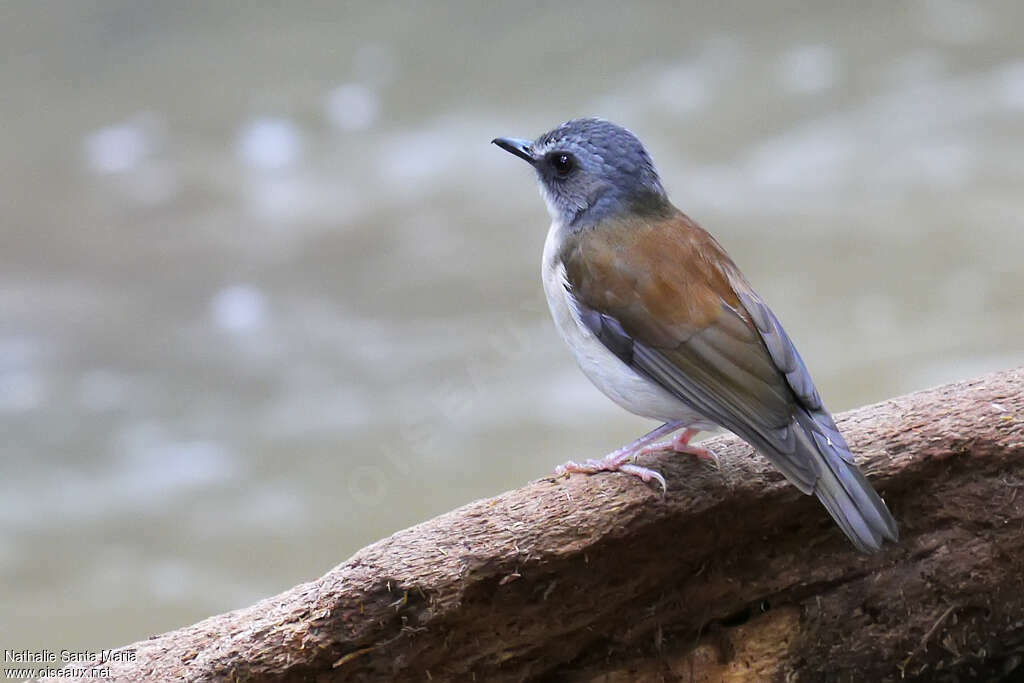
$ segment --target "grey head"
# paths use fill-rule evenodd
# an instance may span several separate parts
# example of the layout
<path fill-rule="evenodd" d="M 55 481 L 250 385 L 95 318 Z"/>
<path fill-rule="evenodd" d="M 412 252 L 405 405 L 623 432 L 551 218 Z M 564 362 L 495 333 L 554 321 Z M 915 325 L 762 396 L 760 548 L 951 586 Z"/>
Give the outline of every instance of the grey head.
<path fill-rule="evenodd" d="M 577 230 L 592 226 L 605 219 L 629 212 L 663 211 L 669 206 L 666 195 L 649 154 L 636 136 L 624 128 L 608 121 L 596 118 L 581 118 L 568 121 L 532 141 L 515 138 L 495 138 L 493 143 L 530 163 L 536 171 L 541 192 L 553 221 Z"/>

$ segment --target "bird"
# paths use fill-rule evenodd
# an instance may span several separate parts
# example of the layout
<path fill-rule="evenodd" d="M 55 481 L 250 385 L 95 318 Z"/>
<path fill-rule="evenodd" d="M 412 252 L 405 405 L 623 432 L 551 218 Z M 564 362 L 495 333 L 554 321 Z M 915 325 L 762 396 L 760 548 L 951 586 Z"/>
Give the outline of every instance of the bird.
<path fill-rule="evenodd" d="M 559 465 L 556 475 L 621 471 L 668 488 L 662 474 L 636 464 L 637 456 L 669 450 L 717 460 L 712 452 L 689 442 L 698 432 L 723 428 L 737 435 L 769 460 L 800 492 L 815 495 L 858 551 L 879 552 L 886 541 L 898 542 L 898 527 L 886 505 L 857 466 L 849 446 L 824 405 L 805 364 L 782 324 L 716 239 L 671 203 L 647 149 L 631 131 L 602 118 L 577 118 L 561 124 L 534 140 L 500 136 L 491 142 L 532 165 L 551 220 L 542 255 L 542 284 L 556 328 L 587 378 L 610 399 L 631 413 L 663 422 L 660 427 L 602 458 Z"/>

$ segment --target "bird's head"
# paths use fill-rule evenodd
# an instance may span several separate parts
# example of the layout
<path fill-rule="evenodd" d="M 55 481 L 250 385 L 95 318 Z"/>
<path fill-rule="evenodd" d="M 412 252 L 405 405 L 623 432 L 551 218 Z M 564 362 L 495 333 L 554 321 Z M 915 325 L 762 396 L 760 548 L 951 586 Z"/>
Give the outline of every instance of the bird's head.
<path fill-rule="evenodd" d="M 628 130 L 606 120 L 594 118 L 582 118 L 569 121 L 531 141 L 517 138 L 495 138 L 493 143 L 530 163 L 536 171 L 542 195 L 553 220 L 574 229 L 581 229 L 594 225 L 607 218 L 620 216 L 628 212 L 640 212 L 663 208 L 667 203 L 665 192 L 649 155 L 639 139 Z"/>

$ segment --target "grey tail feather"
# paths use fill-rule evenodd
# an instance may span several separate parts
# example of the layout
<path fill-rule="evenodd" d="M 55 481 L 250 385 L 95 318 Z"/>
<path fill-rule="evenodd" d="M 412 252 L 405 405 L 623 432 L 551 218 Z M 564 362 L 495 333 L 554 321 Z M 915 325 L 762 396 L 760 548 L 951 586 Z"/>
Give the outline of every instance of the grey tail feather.
<path fill-rule="evenodd" d="M 840 528 L 860 551 L 870 553 L 880 551 L 884 540 L 898 541 L 898 526 L 885 504 L 854 462 L 853 457 L 845 441 L 830 418 L 819 422 L 813 414 L 804 413 L 797 419 L 805 429 L 798 429 L 798 448 L 806 449 L 817 470 L 818 477 L 814 487 L 814 492 Z"/>

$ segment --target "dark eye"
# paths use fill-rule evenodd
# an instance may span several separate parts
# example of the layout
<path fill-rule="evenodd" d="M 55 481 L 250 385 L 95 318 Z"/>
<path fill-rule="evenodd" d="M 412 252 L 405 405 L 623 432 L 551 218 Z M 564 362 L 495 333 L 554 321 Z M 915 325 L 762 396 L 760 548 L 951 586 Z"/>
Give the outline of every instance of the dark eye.
<path fill-rule="evenodd" d="M 554 152 L 549 157 L 551 165 L 559 176 L 567 176 L 575 167 L 575 160 L 571 155 L 563 152 Z"/>

